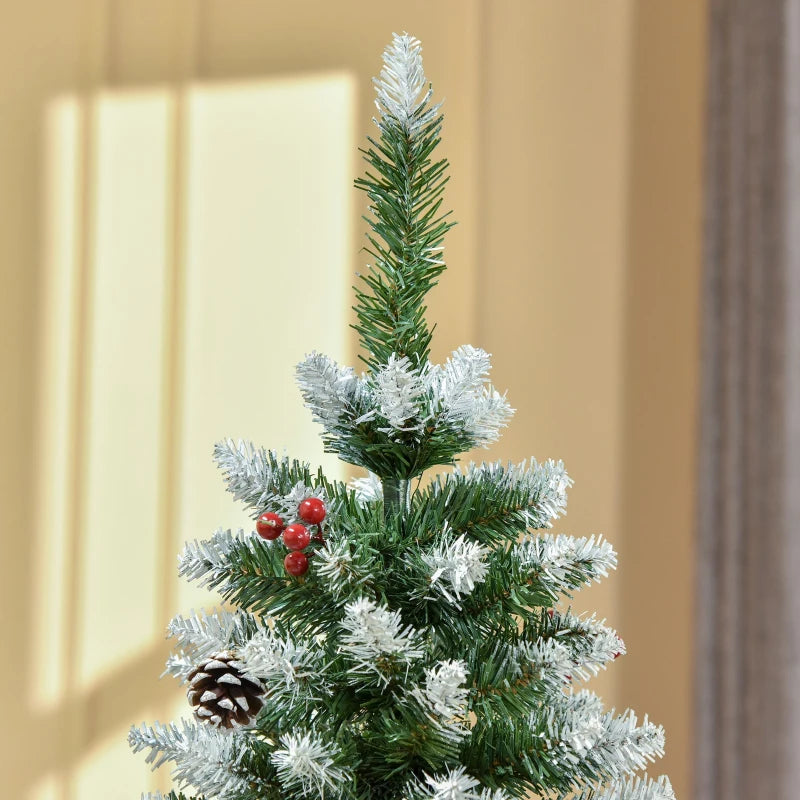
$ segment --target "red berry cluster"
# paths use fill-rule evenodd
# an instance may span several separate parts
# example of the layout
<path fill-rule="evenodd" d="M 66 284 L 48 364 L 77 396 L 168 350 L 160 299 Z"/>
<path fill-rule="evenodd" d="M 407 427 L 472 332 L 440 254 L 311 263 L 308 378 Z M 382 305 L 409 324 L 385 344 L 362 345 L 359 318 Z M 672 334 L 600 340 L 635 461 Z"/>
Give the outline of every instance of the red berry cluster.
<path fill-rule="evenodd" d="M 256 523 L 256 531 L 262 537 L 268 540 L 274 540 L 283 534 L 283 542 L 290 552 L 284 557 L 284 565 L 286 572 L 293 576 L 298 577 L 303 575 L 307 572 L 309 565 L 308 556 L 303 552 L 311 542 L 312 537 L 310 532 L 306 526 L 300 523 L 295 523 L 285 526 L 282 518 L 274 512 L 266 512 L 260 515 Z M 316 497 L 309 497 L 301 502 L 298 507 L 298 517 L 308 524 L 320 526 L 326 515 L 326 509 L 322 500 Z M 321 528 L 316 538 L 321 539 Z"/>

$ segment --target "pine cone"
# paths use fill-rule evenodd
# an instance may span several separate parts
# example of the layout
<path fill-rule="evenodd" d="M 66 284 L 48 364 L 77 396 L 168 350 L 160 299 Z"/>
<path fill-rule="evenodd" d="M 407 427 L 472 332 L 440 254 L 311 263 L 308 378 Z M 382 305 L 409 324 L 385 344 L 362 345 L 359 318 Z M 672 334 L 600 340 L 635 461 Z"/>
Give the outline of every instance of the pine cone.
<path fill-rule="evenodd" d="M 253 721 L 263 706 L 264 685 L 256 679 L 245 675 L 237 669 L 240 665 L 230 653 L 225 652 L 216 655 L 191 672 L 188 677 L 189 685 L 187 696 L 198 720 L 207 722 L 216 727 L 230 728 L 243 726 Z"/>

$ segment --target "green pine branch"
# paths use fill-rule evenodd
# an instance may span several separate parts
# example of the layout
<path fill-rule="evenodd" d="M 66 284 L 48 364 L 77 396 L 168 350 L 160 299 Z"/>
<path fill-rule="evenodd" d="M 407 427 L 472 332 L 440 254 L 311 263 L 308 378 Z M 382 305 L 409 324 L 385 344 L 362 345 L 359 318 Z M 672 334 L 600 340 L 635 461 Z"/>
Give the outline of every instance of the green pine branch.
<path fill-rule="evenodd" d="M 372 371 L 387 363 L 389 356 L 408 357 L 413 365 L 420 366 L 428 362 L 432 332 L 425 321 L 425 297 L 445 268 L 441 255 L 445 233 L 455 224 L 447 220 L 451 212 L 441 212 L 444 188 L 448 180 L 446 159 L 432 160 L 433 149 L 439 144 L 443 117 L 429 101 L 430 91 L 414 110 L 410 120 L 400 120 L 385 111 L 378 122 L 379 139 L 369 138 L 370 148 L 361 150 L 368 167 L 365 176 L 356 180 L 354 185 L 366 193 L 370 201 L 370 216 L 364 216 L 370 227 L 366 251 L 375 261 L 361 277 L 364 286 L 355 286 L 357 322 L 353 326 L 358 333 L 364 353 L 360 357 Z"/>
<path fill-rule="evenodd" d="M 444 476 L 439 475 L 422 490 L 415 495 L 408 527 L 417 542 L 422 544 L 438 536 L 446 519 L 449 531 L 456 535 L 463 533 L 483 544 L 495 546 L 514 541 L 527 529 L 539 529 L 548 527 L 552 518 L 563 509 L 558 503 L 549 480 L 554 468 L 554 461 L 539 465 L 533 464 L 527 472 L 521 467 L 486 465 L 471 471 L 450 473 Z"/>

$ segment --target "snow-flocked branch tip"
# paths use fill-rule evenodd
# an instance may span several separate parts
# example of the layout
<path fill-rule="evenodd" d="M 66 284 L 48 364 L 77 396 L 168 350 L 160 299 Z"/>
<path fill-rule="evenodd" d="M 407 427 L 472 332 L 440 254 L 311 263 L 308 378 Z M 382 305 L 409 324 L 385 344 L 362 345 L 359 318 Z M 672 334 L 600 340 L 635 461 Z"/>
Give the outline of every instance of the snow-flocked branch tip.
<path fill-rule="evenodd" d="M 524 510 L 529 528 L 545 528 L 552 527 L 552 520 L 564 514 L 567 504 L 567 491 L 573 483 L 566 470 L 563 462 L 549 459 L 540 464 L 532 458 L 515 464 L 499 462 L 485 462 L 478 464 L 471 462 L 465 467 L 456 466 L 453 471 L 454 478 L 472 484 L 491 484 L 499 491 L 522 492 L 529 496 Z"/>
<path fill-rule="evenodd" d="M 180 649 L 193 651 L 200 660 L 220 651 L 245 643 L 254 629 L 260 626 L 260 622 L 252 615 L 242 609 L 231 612 L 221 609 L 213 612 L 201 611 L 199 613 L 192 610 L 188 616 L 176 615 L 169 623 L 167 629 L 168 636 L 177 640 Z"/>
<path fill-rule="evenodd" d="M 383 494 L 383 490 L 382 483 L 379 477 L 370 471 L 366 476 L 353 478 L 350 483 L 349 487 L 355 494 L 356 499 L 361 505 L 382 500 Z"/>
<path fill-rule="evenodd" d="M 320 651 L 304 644 L 281 638 L 269 629 L 263 628 L 241 647 L 238 653 L 239 662 L 244 673 L 263 681 L 269 685 L 272 698 L 278 695 L 296 697 L 300 692 L 301 686 L 311 687 L 324 692 L 326 688 L 324 672 L 325 668 Z"/>
<path fill-rule="evenodd" d="M 416 781 L 409 786 L 407 793 L 409 797 L 421 800 L 506 800 L 506 794 L 501 790 L 492 790 L 482 787 L 479 781 L 467 773 L 463 765 L 455 768 L 449 767 L 446 772 L 434 775 L 424 774 L 424 781 Z"/>
<path fill-rule="evenodd" d="M 383 67 L 379 77 L 373 79 L 377 95 L 375 102 L 381 116 L 381 123 L 393 120 L 400 124 L 406 131 L 412 132 L 438 113 L 439 106 L 435 106 L 422 115 L 418 114 L 431 97 L 431 89 L 425 90 L 427 80 L 423 69 L 421 44 L 418 39 L 406 33 L 399 35 L 395 33 L 390 44 L 385 49 L 383 55 Z"/>
<path fill-rule="evenodd" d="M 241 734 L 225 732 L 207 725 L 197 725 L 182 719 L 180 726 L 176 723 L 147 725 L 131 728 L 128 739 L 133 752 L 148 750 L 146 761 L 155 769 L 167 762 L 174 762 L 172 777 L 181 786 L 193 785 L 200 793 L 223 800 L 239 796 L 251 789 L 251 780 L 238 775 L 238 767 L 245 752 L 245 741 Z"/>
<path fill-rule="evenodd" d="M 381 415 L 389 422 L 386 431 L 391 434 L 395 431 L 421 431 L 423 423 L 421 418 L 419 400 L 426 388 L 419 372 L 413 368 L 408 357 L 399 358 L 393 353 L 386 366 L 375 375 L 375 399 Z"/>
<path fill-rule="evenodd" d="M 429 722 L 440 734 L 450 741 L 457 742 L 471 733 L 467 720 L 467 702 L 469 695 L 469 690 L 465 685 L 467 678 L 466 664 L 459 660 L 440 661 L 435 667 L 426 670 L 426 678 L 424 684 L 415 687 L 408 692 L 408 697 L 417 703 L 425 714 Z"/>
<path fill-rule="evenodd" d="M 231 438 L 216 443 L 214 450 L 214 460 L 224 476 L 228 491 L 234 495 L 235 499 L 242 501 L 249 507 L 259 507 L 269 503 L 275 492 L 275 471 L 272 465 L 283 462 L 287 463 L 289 459 L 280 459 L 275 451 L 269 451 L 264 448 L 256 448 L 251 443 L 240 440 L 234 442 Z"/>
<path fill-rule="evenodd" d="M 575 800 L 677 800 L 668 777 L 662 775 L 656 781 L 645 777 L 637 777 L 614 783 L 610 786 L 599 791 L 594 788 L 589 788 L 582 792 Z"/>
<path fill-rule="evenodd" d="M 663 728 L 649 721 L 646 714 L 640 725 L 632 710 L 628 709 L 620 715 L 615 715 L 614 710 L 605 713 L 601 699 L 594 694 L 585 690 L 559 698 L 559 703 L 548 710 L 548 731 L 550 740 L 556 743 L 556 750 L 565 763 L 576 765 L 588 758 L 602 765 L 605 772 L 612 778 L 617 780 L 631 773 L 644 770 L 649 763 L 664 755 L 665 736 Z"/>
<path fill-rule="evenodd" d="M 350 778 L 347 769 L 336 765 L 336 758 L 340 752 L 336 743 L 326 743 L 317 735 L 306 732 L 299 734 L 286 734 L 279 739 L 282 746 L 272 753 L 271 760 L 283 785 L 289 790 L 293 789 L 300 790 L 303 794 L 324 797 L 325 790 L 335 790 L 346 780 Z"/>
<path fill-rule="evenodd" d="M 539 581 L 557 591 L 575 590 L 581 585 L 589 585 L 593 582 L 598 582 L 617 566 L 617 557 L 612 545 L 599 536 L 582 537 L 578 538 L 564 535 L 537 534 L 524 537 L 513 549 L 513 553 L 523 567 L 536 569 L 539 573 Z"/>
<path fill-rule="evenodd" d="M 458 607 L 460 599 L 474 590 L 477 584 L 484 582 L 488 569 L 487 560 L 491 549 L 469 539 L 463 534 L 454 540 L 446 539 L 438 544 L 428 553 L 423 554 L 422 558 L 431 570 L 431 588 L 437 591 L 449 602 Z"/>
<path fill-rule="evenodd" d="M 484 350 L 467 344 L 455 349 L 444 365 L 434 365 L 427 371 L 426 380 L 428 388 L 434 399 L 434 405 L 440 408 L 440 420 L 463 427 L 473 439 L 475 446 L 486 446 L 499 438 L 501 428 L 506 426 L 514 411 L 505 398 L 488 383 L 488 377 L 491 367 L 490 355 Z"/>
<path fill-rule="evenodd" d="M 466 664 L 460 660 L 441 661 L 436 667 L 426 670 L 426 679 L 424 691 L 424 695 L 434 710 L 442 717 L 450 717 L 464 713 L 464 708 L 469 692 L 465 685 L 467 679 Z"/>
<path fill-rule="evenodd" d="M 564 677 L 569 676 L 569 680 L 587 680 L 596 675 L 610 663 L 626 653 L 625 643 L 615 630 L 605 625 L 605 620 L 598 620 L 595 615 L 589 617 L 557 612 L 553 615 L 554 630 L 549 637 L 540 640 L 537 645 L 552 643 L 567 651 L 554 660 L 555 668 L 563 671 Z"/>
<path fill-rule="evenodd" d="M 334 360 L 323 354 L 313 352 L 296 365 L 296 380 L 306 405 L 312 412 L 313 418 L 327 430 L 335 430 L 344 415 L 352 410 L 360 387 L 356 374 L 351 367 L 341 367 Z"/>
<path fill-rule="evenodd" d="M 350 594 L 354 595 L 358 587 L 367 584 L 374 579 L 373 572 L 375 565 L 373 558 L 362 556 L 356 559 L 351 551 L 350 543 L 344 538 L 339 538 L 334 530 L 327 542 L 327 546 L 318 550 L 314 559 L 314 572 L 317 577 L 322 579 L 333 596 L 338 597 Z"/>
<path fill-rule="evenodd" d="M 417 632 L 410 626 L 404 626 L 399 612 L 390 610 L 385 606 L 379 606 L 364 597 L 345 605 L 345 615 L 340 624 L 344 632 L 340 642 L 341 650 L 349 656 L 356 664 L 349 670 L 352 674 L 376 676 L 380 684 L 389 680 L 381 671 L 379 664 L 387 657 L 407 663 L 417 659 L 422 655 Z"/>
<path fill-rule="evenodd" d="M 235 534 L 230 530 L 218 529 L 210 539 L 187 542 L 178 558 L 178 574 L 190 581 L 198 580 L 201 586 L 212 586 L 222 582 L 230 574 L 231 558 L 235 552 L 241 548 L 253 548 L 255 541 L 252 536 L 246 536 L 242 528 Z"/>

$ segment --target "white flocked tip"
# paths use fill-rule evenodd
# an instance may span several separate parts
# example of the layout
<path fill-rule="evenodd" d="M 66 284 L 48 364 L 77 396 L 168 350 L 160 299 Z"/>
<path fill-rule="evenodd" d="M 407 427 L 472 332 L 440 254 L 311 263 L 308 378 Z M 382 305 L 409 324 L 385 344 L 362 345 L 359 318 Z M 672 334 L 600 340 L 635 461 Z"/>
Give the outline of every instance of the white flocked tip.
<path fill-rule="evenodd" d="M 409 663 L 421 657 L 422 651 L 417 632 L 410 626 L 405 626 L 398 611 L 393 611 L 366 598 L 361 598 L 346 605 L 344 617 L 339 625 L 345 630 L 340 639 L 340 645 L 342 652 L 355 662 L 349 671 L 354 674 L 371 675 L 379 682 L 386 682 L 388 678 L 382 673 L 379 664 L 386 662 L 381 656 L 389 656 L 398 661 Z"/>
<path fill-rule="evenodd" d="M 449 767 L 445 773 L 433 775 L 425 774 L 423 783 L 418 786 L 418 791 L 421 796 L 433 800 L 480 800 L 480 782 L 470 775 L 460 766 L 454 769 Z"/>
<path fill-rule="evenodd" d="M 438 590 L 446 600 L 458 606 L 460 598 L 471 593 L 479 583 L 484 582 L 488 569 L 489 548 L 468 539 L 463 534 L 455 539 L 445 538 L 429 552 L 421 556 L 432 572 L 430 578 L 432 589 Z"/>
<path fill-rule="evenodd" d="M 213 715 L 209 721 L 213 724 L 200 724 L 185 720 L 165 725 L 159 723 L 132 728 L 129 734 L 129 743 L 135 752 L 145 751 L 147 761 L 154 769 L 168 762 L 173 762 L 172 778 L 180 786 L 191 785 L 197 791 L 191 793 L 209 797 L 238 797 L 252 792 L 252 782 L 258 778 L 254 775 L 244 777 L 234 770 L 244 755 L 245 740 L 243 735 L 215 727 L 223 721 L 219 715 Z"/>
<path fill-rule="evenodd" d="M 404 32 L 402 35 L 394 34 L 392 41 L 386 48 L 383 54 L 383 67 L 379 77 L 373 80 L 377 92 L 376 103 L 383 123 L 394 120 L 411 134 L 438 113 L 439 105 L 432 107 L 422 114 L 418 113 L 430 98 L 431 90 L 425 90 L 427 82 L 422 63 L 422 46 L 418 39 Z"/>
<path fill-rule="evenodd" d="M 303 794 L 324 796 L 325 790 L 335 789 L 351 777 L 347 768 L 338 766 L 335 761 L 341 751 L 335 742 L 326 742 L 313 733 L 286 734 L 280 738 L 281 746 L 272 753 L 271 760 L 275 767 L 281 782 L 287 789 L 299 789 Z"/>

